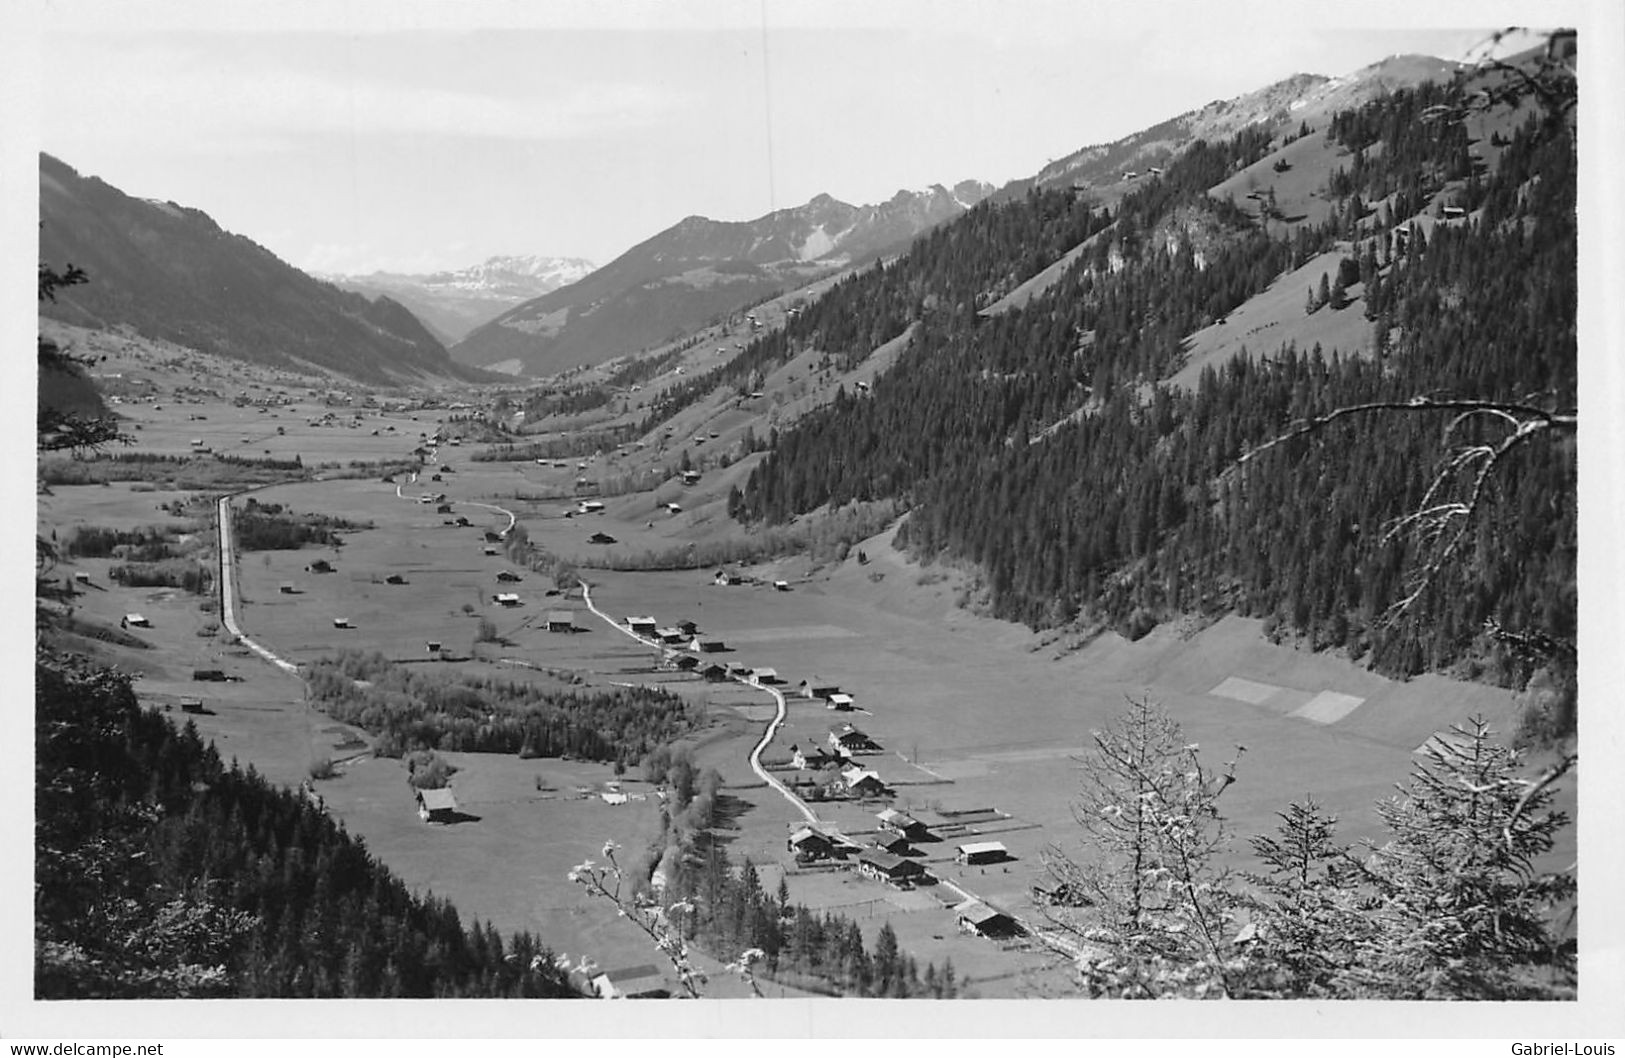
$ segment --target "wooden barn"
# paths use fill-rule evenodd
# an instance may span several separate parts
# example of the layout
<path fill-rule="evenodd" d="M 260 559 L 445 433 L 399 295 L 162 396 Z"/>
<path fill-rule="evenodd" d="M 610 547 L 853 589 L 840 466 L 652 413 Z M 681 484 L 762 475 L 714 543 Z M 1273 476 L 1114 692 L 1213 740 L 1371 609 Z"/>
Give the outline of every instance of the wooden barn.
<path fill-rule="evenodd" d="M 962 844 L 957 846 L 955 858 L 957 862 L 967 865 L 975 865 L 1004 862 L 1013 859 L 1004 845 L 998 841 L 985 841 Z"/>
<path fill-rule="evenodd" d="M 417 791 L 416 796 L 419 817 L 425 822 L 452 822 L 458 814 L 457 804 L 451 790 L 446 788 Z"/>
<path fill-rule="evenodd" d="M 983 937 L 1005 937 L 1019 935 L 1021 931 L 1020 926 L 1013 917 L 979 900 L 969 899 L 955 907 L 956 922 L 961 931 Z"/>
<path fill-rule="evenodd" d="M 654 965 L 644 964 L 608 971 L 594 976 L 590 982 L 591 993 L 597 998 L 606 999 L 669 998 L 672 994 L 660 972 Z"/>
<path fill-rule="evenodd" d="M 546 614 L 546 628 L 548 632 L 561 633 L 570 633 L 576 631 L 572 610 L 552 610 Z"/>

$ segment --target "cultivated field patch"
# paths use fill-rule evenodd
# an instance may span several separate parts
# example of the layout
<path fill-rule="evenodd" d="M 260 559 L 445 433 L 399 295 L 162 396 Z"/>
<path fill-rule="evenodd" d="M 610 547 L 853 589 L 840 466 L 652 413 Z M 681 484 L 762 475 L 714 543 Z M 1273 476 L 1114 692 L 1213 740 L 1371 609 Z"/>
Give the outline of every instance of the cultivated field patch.
<path fill-rule="evenodd" d="M 1257 705 L 1263 704 L 1282 691 L 1280 687 L 1231 676 L 1222 681 L 1208 692 L 1214 695 Z"/>
<path fill-rule="evenodd" d="M 1290 715 L 1322 724 L 1336 723 L 1364 704 L 1365 698 L 1329 691 L 1322 691 L 1306 704 L 1293 711 Z"/>

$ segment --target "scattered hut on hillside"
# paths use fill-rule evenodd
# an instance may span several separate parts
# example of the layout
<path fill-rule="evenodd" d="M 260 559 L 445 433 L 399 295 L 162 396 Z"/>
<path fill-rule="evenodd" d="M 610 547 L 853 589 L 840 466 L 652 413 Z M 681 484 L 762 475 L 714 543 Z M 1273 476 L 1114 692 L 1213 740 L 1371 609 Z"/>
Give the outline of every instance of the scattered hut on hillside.
<path fill-rule="evenodd" d="M 604 999 L 616 999 L 669 998 L 671 993 L 659 970 L 649 963 L 636 966 L 618 969 L 598 974 L 591 979 L 589 987 L 593 997 Z"/>
<path fill-rule="evenodd" d="M 561 633 L 570 633 L 576 631 L 572 610 L 551 610 L 546 617 L 546 627 L 548 632 Z"/>
<path fill-rule="evenodd" d="M 968 899 L 955 907 L 956 924 L 964 932 L 983 937 L 1005 937 L 1019 935 L 1021 931 L 1020 926 L 1013 917 L 980 900 Z"/>
<path fill-rule="evenodd" d="M 457 805 L 451 790 L 446 788 L 418 790 L 416 796 L 419 817 L 425 822 L 436 822 L 445 823 L 454 821 L 458 813 Z"/>

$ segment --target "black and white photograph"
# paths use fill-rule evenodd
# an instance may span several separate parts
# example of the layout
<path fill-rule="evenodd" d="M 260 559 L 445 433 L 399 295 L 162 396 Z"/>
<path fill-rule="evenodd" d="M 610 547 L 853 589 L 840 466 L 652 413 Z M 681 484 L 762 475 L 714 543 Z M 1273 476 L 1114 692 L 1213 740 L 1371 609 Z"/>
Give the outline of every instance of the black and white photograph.
<path fill-rule="evenodd" d="M 7 712 L 2 1035 L 58 1054 L 189 1055 L 188 1039 L 363 1054 L 602 1037 L 829 1039 L 1228 1039 L 1481 1041 L 1458 1053 L 1608 1055 L 1625 1043 L 1619 725 L 1625 381 L 1620 360 L 1625 13 L 1608 4 L 930 2 L 219 3 L 28 0 L 4 53 L 7 341 L 36 341 L 32 611 L 23 607 L 21 518 L 15 528 L 14 667 L 34 684 Z"/>

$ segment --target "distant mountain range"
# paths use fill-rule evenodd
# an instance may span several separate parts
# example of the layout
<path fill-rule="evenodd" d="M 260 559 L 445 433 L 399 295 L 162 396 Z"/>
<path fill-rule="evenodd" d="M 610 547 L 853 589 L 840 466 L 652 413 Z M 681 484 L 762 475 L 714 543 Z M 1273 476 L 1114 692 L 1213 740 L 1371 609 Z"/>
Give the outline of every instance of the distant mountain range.
<path fill-rule="evenodd" d="M 580 280 L 594 270 L 594 263 L 583 259 L 530 255 L 489 257 L 485 262 L 458 270 L 416 274 L 376 271 L 366 275 L 312 273 L 342 288 L 374 297 L 384 294 L 409 308 L 426 326 L 448 345 L 514 306 Z"/>
<path fill-rule="evenodd" d="M 376 384 L 481 376 L 470 367 L 537 377 L 604 361 L 674 340 L 770 296 L 904 248 L 916 237 L 992 196 L 1005 201 L 1035 187 L 1068 185 L 1089 191 L 1108 204 L 1197 141 L 1224 139 L 1251 125 L 1321 125 L 1329 114 L 1423 80 L 1447 78 L 1460 64 L 1425 56 L 1403 54 L 1337 79 L 1303 73 L 1234 99 L 1211 103 L 1114 142 L 1082 148 L 999 190 L 977 180 L 898 193 L 885 203 L 853 207 L 826 194 L 751 221 L 718 221 L 693 215 L 639 244 L 599 269 L 580 259 L 533 256 L 494 257 L 470 268 L 422 275 L 376 272 L 369 275 L 305 276 L 245 237 L 224 232 L 206 214 L 174 204 L 136 199 L 51 157 L 41 155 L 41 261 L 85 267 L 92 283 L 70 289 L 42 313 L 89 327 L 124 323 L 156 338 L 275 366 L 323 368 Z"/>
<path fill-rule="evenodd" d="M 579 281 L 520 304 L 473 331 L 451 349 L 453 357 L 465 364 L 530 375 L 544 375 L 584 363 L 594 364 L 662 342 L 702 326 L 713 317 L 738 310 L 770 294 L 903 247 L 922 232 L 969 209 L 993 191 L 991 184 L 966 180 L 949 189 L 937 184 L 923 191 L 901 191 L 882 205 L 851 206 L 824 193 L 801 206 L 776 211 L 754 220 L 731 222 L 692 216 L 641 243 Z"/>
<path fill-rule="evenodd" d="M 57 300 L 40 305 L 42 315 L 88 328 L 128 325 L 144 335 L 242 360 L 293 370 L 326 370 L 368 383 L 386 385 L 477 379 L 483 376 L 451 362 L 444 347 L 405 306 L 387 297 L 371 299 L 306 275 L 247 238 L 223 230 L 203 212 L 172 203 L 133 198 L 96 177 L 84 177 L 63 161 L 40 155 L 40 260 L 60 269 L 71 263 L 85 270 L 90 281 L 58 292 Z"/>

